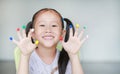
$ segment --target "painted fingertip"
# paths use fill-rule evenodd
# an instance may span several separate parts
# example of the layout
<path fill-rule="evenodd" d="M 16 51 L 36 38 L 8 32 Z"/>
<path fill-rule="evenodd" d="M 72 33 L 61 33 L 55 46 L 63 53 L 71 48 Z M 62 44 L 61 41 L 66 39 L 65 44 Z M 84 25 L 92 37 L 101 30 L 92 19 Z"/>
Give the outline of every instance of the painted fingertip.
<path fill-rule="evenodd" d="M 38 39 L 37 41 L 36 39 L 35 44 L 38 45 L 39 43 Z"/>
<path fill-rule="evenodd" d="M 17 28 L 16 31 L 20 31 L 20 28 Z"/>
<path fill-rule="evenodd" d="M 9 37 L 9 40 L 12 41 L 14 39 L 11 37 Z"/>
<path fill-rule="evenodd" d="M 71 28 L 72 28 L 72 25 L 68 26 Z"/>
<path fill-rule="evenodd" d="M 63 39 L 63 37 L 61 35 L 59 39 L 61 42 Z"/>
<path fill-rule="evenodd" d="M 87 34 L 86 38 L 88 39 L 89 36 Z"/>
<path fill-rule="evenodd" d="M 64 21 L 64 18 L 62 18 L 62 21 Z"/>
<path fill-rule="evenodd" d="M 26 29 L 26 25 L 24 25 L 23 24 L 22 29 Z"/>
<path fill-rule="evenodd" d="M 34 32 L 34 29 L 31 29 L 32 32 Z"/>
<path fill-rule="evenodd" d="M 79 28 L 81 26 L 78 24 L 76 24 L 76 28 Z"/>
<path fill-rule="evenodd" d="M 86 29 L 86 26 L 84 26 L 83 29 Z"/>

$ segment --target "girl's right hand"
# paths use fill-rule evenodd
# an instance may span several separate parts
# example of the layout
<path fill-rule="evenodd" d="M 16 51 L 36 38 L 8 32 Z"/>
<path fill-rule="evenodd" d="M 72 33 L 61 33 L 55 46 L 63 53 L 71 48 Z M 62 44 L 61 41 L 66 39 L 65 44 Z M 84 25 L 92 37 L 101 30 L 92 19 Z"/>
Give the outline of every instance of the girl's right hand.
<path fill-rule="evenodd" d="M 17 30 L 18 38 L 19 36 L 19 41 L 17 41 L 13 39 L 13 43 L 14 43 L 20 48 L 21 52 L 22 55 L 26 56 L 30 56 L 33 51 L 36 47 L 36 44 L 33 44 L 31 40 L 32 34 L 34 31 L 34 29 L 30 29 L 29 34 L 28 32 L 28 36 L 26 36 L 25 31 L 25 30 L 22 31 L 22 35 L 19 30 Z"/>

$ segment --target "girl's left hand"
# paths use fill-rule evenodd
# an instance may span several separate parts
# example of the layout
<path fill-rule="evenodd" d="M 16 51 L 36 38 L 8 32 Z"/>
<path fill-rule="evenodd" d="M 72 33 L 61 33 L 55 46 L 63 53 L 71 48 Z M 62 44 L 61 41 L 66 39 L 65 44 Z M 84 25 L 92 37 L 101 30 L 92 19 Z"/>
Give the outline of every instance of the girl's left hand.
<path fill-rule="evenodd" d="M 64 42 L 64 40 L 62 41 L 62 45 L 68 54 L 73 55 L 77 54 L 78 53 L 81 46 L 85 41 L 88 37 L 89 36 L 87 36 L 83 38 L 82 38 L 84 31 L 84 30 L 81 31 L 79 35 L 78 34 L 78 28 L 76 28 L 74 36 L 73 35 L 73 31 L 71 27 L 70 29 L 70 33 L 69 38 L 67 42 Z"/>

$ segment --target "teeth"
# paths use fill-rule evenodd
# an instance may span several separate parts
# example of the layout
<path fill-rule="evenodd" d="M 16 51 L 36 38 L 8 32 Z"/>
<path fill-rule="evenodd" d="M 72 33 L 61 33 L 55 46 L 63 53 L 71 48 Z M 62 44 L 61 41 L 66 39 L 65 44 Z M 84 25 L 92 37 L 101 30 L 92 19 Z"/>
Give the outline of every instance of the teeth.
<path fill-rule="evenodd" d="M 45 38 L 43 39 L 50 40 L 54 38 L 51 36 L 46 36 L 42 38 Z"/>

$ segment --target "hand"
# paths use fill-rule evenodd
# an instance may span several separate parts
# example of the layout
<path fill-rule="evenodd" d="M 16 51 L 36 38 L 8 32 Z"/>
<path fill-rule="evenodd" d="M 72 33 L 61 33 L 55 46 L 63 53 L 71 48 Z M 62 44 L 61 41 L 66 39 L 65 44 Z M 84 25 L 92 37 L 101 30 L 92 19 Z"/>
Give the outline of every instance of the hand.
<path fill-rule="evenodd" d="M 32 43 L 31 39 L 32 33 L 34 30 L 35 29 L 30 29 L 29 33 L 28 34 L 28 38 L 27 35 L 26 37 L 25 30 L 22 31 L 22 35 L 18 29 L 17 33 L 19 38 L 19 41 L 17 41 L 13 39 L 13 43 L 15 43 L 20 49 L 22 54 L 26 56 L 26 55 L 30 55 L 32 52 L 36 47 L 36 45 Z"/>
<path fill-rule="evenodd" d="M 69 40 L 66 42 L 65 43 L 63 39 L 62 44 L 64 48 L 67 52 L 67 53 L 71 55 L 72 53 L 74 55 L 78 53 L 81 46 L 85 41 L 88 37 L 87 35 L 86 37 L 82 39 L 82 38 L 84 31 L 84 30 L 81 31 L 79 35 L 78 34 L 78 28 L 76 28 L 74 36 L 73 35 L 73 31 L 71 27 L 70 29 L 70 31 Z"/>

